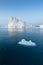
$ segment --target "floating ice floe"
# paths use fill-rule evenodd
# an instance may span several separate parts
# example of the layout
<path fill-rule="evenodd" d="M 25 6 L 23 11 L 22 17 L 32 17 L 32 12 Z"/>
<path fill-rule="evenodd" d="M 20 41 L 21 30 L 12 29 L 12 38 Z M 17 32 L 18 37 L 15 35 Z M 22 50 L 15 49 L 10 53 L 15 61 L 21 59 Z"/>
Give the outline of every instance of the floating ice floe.
<path fill-rule="evenodd" d="M 29 46 L 36 46 L 36 43 L 32 42 L 31 40 L 27 41 L 24 39 L 23 39 L 19 42 L 17 43 L 19 44 Z"/>

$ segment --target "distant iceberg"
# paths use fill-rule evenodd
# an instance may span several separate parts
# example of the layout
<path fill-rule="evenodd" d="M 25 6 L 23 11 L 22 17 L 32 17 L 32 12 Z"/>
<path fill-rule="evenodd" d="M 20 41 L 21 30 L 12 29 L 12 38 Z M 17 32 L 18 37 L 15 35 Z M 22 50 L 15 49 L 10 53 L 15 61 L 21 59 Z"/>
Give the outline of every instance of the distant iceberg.
<path fill-rule="evenodd" d="M 24 22 L 20 20 L 19 20 L 15 17 L 10 17 L 8 25 L 8 30 L 12 32 L 12 31 L 17 30 L 18 31 L 22 31 L 24 27 Z"/>
<path fill-rule="evenodd" d="M 43 25 L 40 25 L 40 28 L 43 28 Z"/>
<path fill-rule="evenodd" d="M 12 15 L 9 20 L 8 27 L 8 31 L 12 32 L 13 31 L 17 31 L 21 32 L 25 30 L 24 29 L 30 30 L 28 29 L 32 28 L 32 24 L 30 24 L 16 18 L 17 17 L 12 17 Z"/>
<path fill-rule="evenodd" d="M 32 42 L 31 40 L 27 41 L 24 39 L 22 39 L 18 44 L 29 46 L 36 46 L 36 43 Z"/>

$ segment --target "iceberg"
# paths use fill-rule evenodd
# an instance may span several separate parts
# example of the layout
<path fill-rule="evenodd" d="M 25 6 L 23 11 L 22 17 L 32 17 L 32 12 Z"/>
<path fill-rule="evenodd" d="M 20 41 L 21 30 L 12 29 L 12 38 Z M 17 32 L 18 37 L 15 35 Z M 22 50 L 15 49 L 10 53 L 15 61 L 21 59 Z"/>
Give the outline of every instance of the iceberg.
<path fill-rule="evenodd" d="M 19 44 L 29 46 L 36 46 L 36 43 L 32 42 L 31 40 L 27 41 L 24 39 L 23 39 L 19 42 L 17 43 Z"/>
<path fill-rule="evenodd" d="M 43 29 L 43 25 L 40 25 L 40 28 Z"/>
<path fill-rule="evenodd" d="M 22 31 L 24 27 L 24 22 L 20 20 L 19 20 L 15 17 L 10 17 L 8 25 L 8 30 L 10 31 L 14 31 L 14 30 L 18 31 Z"/>

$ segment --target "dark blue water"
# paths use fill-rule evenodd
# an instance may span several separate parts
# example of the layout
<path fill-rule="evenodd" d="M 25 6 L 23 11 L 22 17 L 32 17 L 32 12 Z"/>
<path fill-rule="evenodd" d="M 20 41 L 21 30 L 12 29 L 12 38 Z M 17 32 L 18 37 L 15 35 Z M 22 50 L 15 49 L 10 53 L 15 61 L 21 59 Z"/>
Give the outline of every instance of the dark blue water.
<path fill-rule="evenodd" d="M 38 29 L 34 29 L 26 30 L 22 32 L 15 32 L 17 31 L 13 32 L 10 32 L 6 29 L 0 29 L 0 65 L 43 65 L 43 30 Z M 24 39 L 27 41 L 31 40 L 31 41 L 36 43 L 36 46 L 31 46 L 19 45 L 18 42 L 23 39 Z"/>

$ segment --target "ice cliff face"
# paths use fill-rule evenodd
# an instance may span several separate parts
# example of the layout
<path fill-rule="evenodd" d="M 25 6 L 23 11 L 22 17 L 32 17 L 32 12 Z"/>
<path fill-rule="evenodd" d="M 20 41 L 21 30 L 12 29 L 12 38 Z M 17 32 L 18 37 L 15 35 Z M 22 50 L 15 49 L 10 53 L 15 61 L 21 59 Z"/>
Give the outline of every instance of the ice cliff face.
<path fill-rule="evenodd" d="M 19 30 L 19 31 L 23 29 L 24 25 L 24 22 L 20 20 L 18 20 L 18 19 L 14 17 L 10 17 L 8 25 L 8 30 L 11 31 L 15 30 Z"/>

